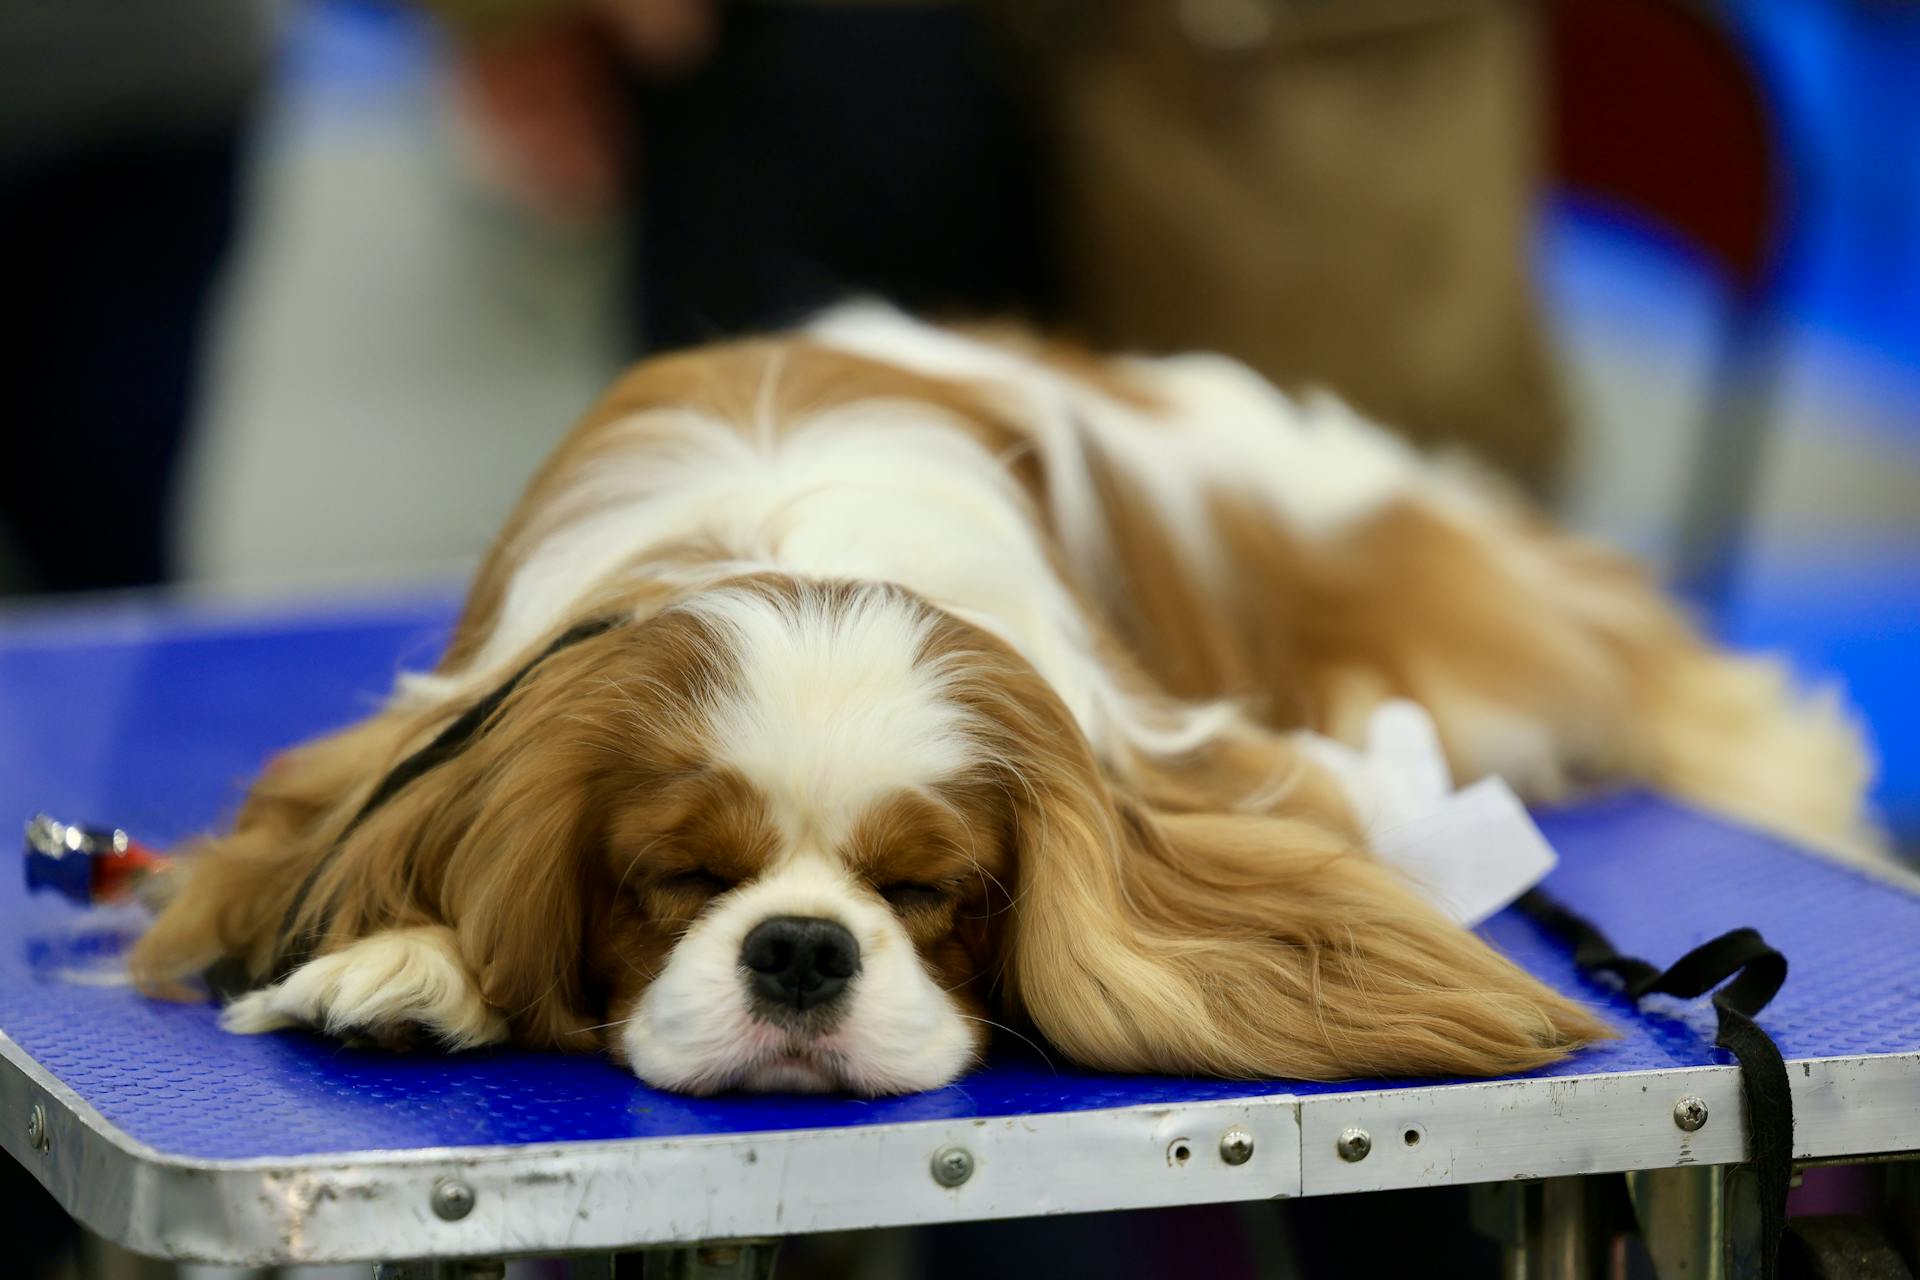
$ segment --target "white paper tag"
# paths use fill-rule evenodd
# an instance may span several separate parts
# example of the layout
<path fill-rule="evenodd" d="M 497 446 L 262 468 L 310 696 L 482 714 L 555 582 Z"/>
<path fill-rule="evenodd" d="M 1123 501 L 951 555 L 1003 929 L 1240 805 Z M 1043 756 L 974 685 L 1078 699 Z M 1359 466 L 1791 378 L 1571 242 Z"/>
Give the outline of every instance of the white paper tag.
<path fill-rule="evenodd" d="M 1466 925 L 1478 924 L 1543 879 L 1557 858 L 1521 802 L 1502 779 L 1487 778 L 1453 792 L 1451 778 L 1435 726 L 1425 709 L 1407 700 L 1389 700 L 1375 709 L 1368 722 L 1366 747 L 1361 751 L 1313 734 L 1299 735 L 1302 749 L 1341 780 L 1374 855 L 1399 870 L 1449 918 Z"/>
<path fill-rule="evenodd" d="M 1395 867 L 1448 917 L 1464 925 L 1476 925 L 1509 904 L 1547 875 L 1558 859 L 1516 795 L 1501 778 L 1486 778 L 1452 794 L 1433 808 L 1409 820 L 1370 832 L 1370 844 L 1377 857 Z"/>

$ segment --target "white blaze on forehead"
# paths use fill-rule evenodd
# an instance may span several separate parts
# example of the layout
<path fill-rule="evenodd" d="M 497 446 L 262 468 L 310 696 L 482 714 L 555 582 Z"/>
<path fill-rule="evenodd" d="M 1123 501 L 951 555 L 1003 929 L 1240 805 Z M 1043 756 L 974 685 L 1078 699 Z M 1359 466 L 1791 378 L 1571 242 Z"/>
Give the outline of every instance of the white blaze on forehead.
<path fill-rule="evenodd" d="M 788 839 L 809 838 L 834 849 L 866 807 L 889 793 L 927 786 L 962 772 L 977 760 L 967 712 L 948 697 L 949 670 L 937 660 L 922 657 L 933 621 L 922 607 L 895 591 L 872 586 L 843 593 L 803 587 L 797 598 L 783 598 L 745 587 L 703 594 L 683 606 L 720 630 L 732 653 L 738 675 L 710 709 L 709 731 L 716 762 L 729 765 L 767 796 Z"/>

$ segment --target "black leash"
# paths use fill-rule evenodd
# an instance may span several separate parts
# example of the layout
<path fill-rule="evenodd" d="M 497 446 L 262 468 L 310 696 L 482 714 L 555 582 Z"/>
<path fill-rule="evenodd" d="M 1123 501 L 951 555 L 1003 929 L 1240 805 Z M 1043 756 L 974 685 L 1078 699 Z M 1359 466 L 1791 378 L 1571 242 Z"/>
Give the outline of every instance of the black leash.
<path fill-rule="evenodd" d="M 1781 988 L 1787 973 L 1787 959 L 1751 928 L 1735 929 L 1695 948 L 1664 970 L 1624 954 L 1593 924 L 1536 888 L 1521 897 L 1515 905 L 1548 931 L 1573 944 L 1575 965 L 1584 973 L 1614 977 L 1633 1001 L 1657 994 L 1692 1000 L 1710 991 L 1718 1022 L 1715 1043 L 1730 1052 L 1741 1066 L 1753 1166 L 1758 1185 L 1761 1217 L 1763 1280 L 1776 1280 L 1792 1169 L 1793 1113 L 1789 1079 L 1782 1053 L 1754 1019 Z"/>
<path fill-rule="evenodd" d="M 556 638 L 548 647 L 449 724 L 433 740 L 404 759 L 387 774 L 303 880 L 282 916 L 280 937 L 291 940 L 277 958 L 269 977 L 255 986 L 277 981 L 311 959 L 324 929 L 315 925 L 293 938 L 294 923 L 322 872 L 333 861 L 349 837 L 374 813 L 415 780 L 460 753 L 476 738 L 513 692 L 536 668 L 560 651 L 611 630 L 626 620 L 620 617 L 603 617 L 580 622 Z M 223 984 L 211 975 L 209 980 L 219 989 Z"/>

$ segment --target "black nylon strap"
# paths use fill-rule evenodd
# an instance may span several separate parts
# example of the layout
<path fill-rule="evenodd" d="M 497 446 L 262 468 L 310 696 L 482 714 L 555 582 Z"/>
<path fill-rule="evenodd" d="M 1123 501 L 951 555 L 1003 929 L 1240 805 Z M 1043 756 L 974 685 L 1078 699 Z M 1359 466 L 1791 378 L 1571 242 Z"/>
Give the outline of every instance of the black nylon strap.
<path fill-rule="evenodd" d="M 348 838 L 373 814 L 413 781 L 460 753 L 475 739 L 508 698 L 535 669 L 558 652 L 613 629 L 625 620 L 617 616 L 586 620 L 571 627 L 507 679 L 446 726 L 433 740 L 401 761 L 384 778 L 304 878 L 282 917 L 280 932 L 284 947 L 262 985 L 277 981 L 312 958 L 321 930 L 311 928 L 294 938 L 293 923 L 325 868 L 331 863 Z"/>
<path fill-rule="evenodd" d="M 1515 905 L 1546 929 L 1573 944 L 1575 964 L 1584 972 L 1616 977 L 1633 1000 L 1656 994 L 1692 999 L 1711 991 L 1717 1018 L 1716 1044 L 1728 1050 L 1741 1066 L 1751 1151 L 1760 1200 L 1763 1280 L 1775 1280 L 1792 1171 L 1793 1119 L 1790 1081 L 1779 1048 L 1754 1019 L 1785 983 L 1787 959 L 1751 928 L 1736 929 L 1693 949 L 1664 971 L 1638 958 L 1624 956 L 1596 926 L 1536 888 L 1521 897 Z"/>

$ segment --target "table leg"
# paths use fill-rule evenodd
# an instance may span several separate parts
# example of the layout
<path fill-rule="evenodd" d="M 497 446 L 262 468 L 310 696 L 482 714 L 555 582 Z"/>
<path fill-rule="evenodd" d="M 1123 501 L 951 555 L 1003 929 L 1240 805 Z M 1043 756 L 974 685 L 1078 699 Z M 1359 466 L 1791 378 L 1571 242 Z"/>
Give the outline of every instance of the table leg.
<path fill-rule="evenodd" d="M 1600 1177 L 1568 1177 L 1477 1186 L 1471 1205 L 1475 1228 L 1501 1242 L 1503 1249 L 1502 1280 L 1603 1280 L 1613 1274 L 1613 1247 L 1617 1232 L 1610 1197 L 1611 1181 Z"/>
<path fill-rule="evenodd" d="M 1627 1188 L 1642 1235 L 1659 1280 L 1743 1280 L 1760 1274 L 1761 1242 L 1757 1183 L 1746 1166 L 1684 1166 L 1626 1173 Z"/>

